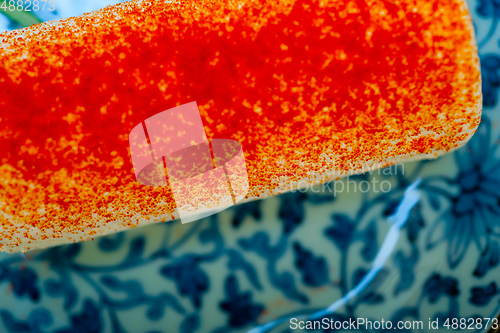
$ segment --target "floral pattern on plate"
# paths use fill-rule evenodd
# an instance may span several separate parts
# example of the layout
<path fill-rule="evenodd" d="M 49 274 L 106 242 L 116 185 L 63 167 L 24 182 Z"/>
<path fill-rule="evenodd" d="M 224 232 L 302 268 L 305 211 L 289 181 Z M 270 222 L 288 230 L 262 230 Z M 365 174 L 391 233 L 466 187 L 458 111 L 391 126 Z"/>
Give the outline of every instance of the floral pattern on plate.
<path fill-rule="evenodd" d="M 177 221 L 150 226 L 99 238 L 92 242 L 79 243 L 21 255 L 0 254 L 0 332 L 106 333 L 143 332 L 217 333 L 230 332 L 291 332 L 290 318 L 343 321 L 358 320 L 422 321 L 423 329 L 412 327 L 405 331 L 435 331 L 428 323 L 438 321 L 443 332 L 453 328 L 453 322 L 460 330 L 465 319 L 467 331 L 486 331 L 486 318 L 495 318 L 500 308 L 500 142 L 498 91 L 500 87 L 500 31 L 496 28 L 500 17 L 500 5 L 494 0 L 470 0 L 469 4 L 479 41 L 484 99 L 483 121 L 473 138 L 466 147 L 438 159 L 395 166 L 312 188 L 234 207 L 211 217 L 184 225 Z M 72 8 L 89 10 L 89 2 L 71 1 Z M 375 181 L 391 190 L 362 189 Z M 362 327 L 358 331 L 373 332 L 379 330 Z M 321 328 L 315 331 L 328 332 L 333 330 Z M 342 184 L 343 191 L 336 192 Z"/>

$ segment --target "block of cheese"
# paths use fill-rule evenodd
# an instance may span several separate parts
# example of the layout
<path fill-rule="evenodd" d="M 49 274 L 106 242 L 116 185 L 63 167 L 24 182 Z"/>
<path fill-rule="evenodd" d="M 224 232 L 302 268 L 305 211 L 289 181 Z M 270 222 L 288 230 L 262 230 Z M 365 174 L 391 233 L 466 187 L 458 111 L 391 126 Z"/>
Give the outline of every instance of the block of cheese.
<path fill-rule="evenodd" d="M 136 125 L 162 111 L 193 102 L 197 103 L 208 141 L 226 138 L 241 143 L 248 175 L 248 191 L 242 202 L 279 194 L 306 184 L 319 184 L 362 170 L 370 170 L 405 161 L 436 157 L 459 147 L 470 139 L 480 122 L 482 96 L 479 63 L 471 19 L 464 0 L 321 0 L 147 1 L 135 0 L 69 19 L 47 22 L 0 35 L 0 251 L 20 252 L 83 240 L 141 225 L 176 219 L 178 215 L 171 188 L 167 186 L 146 186 L 137 181 L 130 155 L 129 134 Z"/>

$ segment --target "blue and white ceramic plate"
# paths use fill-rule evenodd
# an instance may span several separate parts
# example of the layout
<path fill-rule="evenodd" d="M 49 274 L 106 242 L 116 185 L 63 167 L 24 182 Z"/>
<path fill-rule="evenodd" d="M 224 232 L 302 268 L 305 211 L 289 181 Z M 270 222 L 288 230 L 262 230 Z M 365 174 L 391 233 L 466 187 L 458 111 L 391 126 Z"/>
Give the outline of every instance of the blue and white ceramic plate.
<path fill-rule="evenodd" d="M 130 333 L 177 332 L 183 333 L 264 332 L 286 333 L 306 324 L 324 325 L 316 332 L 347 331 L 375 332 L 388 330 L 390 321 L 393 330 L 420 332 L 459 330 L 481 332 L 500 324 L 496 319 L 500 303 L 500 156 L 499 138 L 500 32 L 496 25 L 500 19 L 500 3 L 496 0 L 470 0 L 469 4 L 475 24 L 480 50 L 484 99 L 483 121 L 474 137 L 466 147 L 436 160 L 400 165 L 301 192 L 291 193 L 238 206 L 208 218 L 184 225 L 173 222 L 144 227 L 87 242 L 20 255 L 0 254 L 0 332 L 63 333 Z M 58 0 L 58 12 L 42 14 L 42 19 L 75 15 L 107 4 L 100 1 Z M 16 23 L 0 15 L 0 30 L 16 28 Z"/>

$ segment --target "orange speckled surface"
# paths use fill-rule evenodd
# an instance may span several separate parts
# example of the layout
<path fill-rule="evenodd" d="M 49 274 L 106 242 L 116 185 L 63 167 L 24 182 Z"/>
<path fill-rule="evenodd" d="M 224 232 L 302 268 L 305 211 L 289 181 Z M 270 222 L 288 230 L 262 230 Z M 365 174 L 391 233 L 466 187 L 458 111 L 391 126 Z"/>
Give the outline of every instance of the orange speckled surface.
<path fill-rule="evenodd" d="M 433 157 L 462 145 L 473 133 L 480 122 L 481 104 L 479 63 L 468 10 L 461 0 L 357 0 L 349 1 L 317 0 L 256 1 L 131 1 L 72 19 L 46 23 L 0 35 L 0 251 L 22 251 L 85 239 L 138 225 L 174 219 L 175 208 L 170 187 L 145 187 L 135 181 L 128 145 L 128 134 L 135 125 L 158 112 L 192 101 L 197 101 L 208 138 L 225 138 L 240 141 L 245 152 L 250 188 L 248 200 L 275 194 L 296 187 L 300 180 L 315 183 L 355 170 L 378 167 L 403 160 Z M 317 178 L 335 169 L 338 175 Z"/>

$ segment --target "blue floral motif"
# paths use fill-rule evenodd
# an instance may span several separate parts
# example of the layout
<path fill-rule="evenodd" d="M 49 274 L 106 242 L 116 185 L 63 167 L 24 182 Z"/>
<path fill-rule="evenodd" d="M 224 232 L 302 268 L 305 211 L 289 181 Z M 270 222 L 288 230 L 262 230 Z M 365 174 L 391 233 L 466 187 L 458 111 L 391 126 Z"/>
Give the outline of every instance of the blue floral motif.
<path fill-rule="evenodd" d="M 500 262 L 500 246 L 498 242 L 490 242 L 486 248 L 481 255 L 474 273 L 475 276 L 482 277 L 491 269 L 497 267 Z"/>
<path fill-rule="evenodd" d="M 43 332 L 42 327 L 48 326 L 52 323 L 53 319 L 51 314 L 45 309 L 40 308 L 32 311 L 29 315 L 26 321 L 16 319 L 9 311 L 5 310 L 0 310 L 0 317 L 5 327 L 9 333 L 39 333 Z"/>
<path fill-rule="evenodd" d="M 394 292 L 395 296 L 396 295 L 405 290 L 411 287 L 414 282 L 415 278 L 415 274 L 414 267 L 417 263 L 419 258 L 419 252 L 417 247 L 413 244 L 411 253 L 408 257 L 401 251 L 397 252 L 394 258 L 396 265 L 400 271 L 400 280 Z"/>
<path fill-rule="evenodd" d="M 384 268 L 382 271 L 378 273 L 374 279 L 360 292 L 357 299 L 354 304 L 353 309 L 359 305 L 363 303 L 368 304 L 377 304 L 383 302 L 384 298 L 381 294 L 377 293 L 377 291 L 381 284 L 386 280 L 390 273 Z M 368 273 L 364 268 L 358 268 L 353 275 L 353 280 L 352 285 L 357 286 L 361 281 Z"/>
<path fill-rule="evenodd" d="M 476 13 L 483 18 L 491 18 L 492 20 L 488 31 L 486 37 L 482 40 L 478 42 L 478 47 L 480 48 L 484 46 L 487 42 L 491 40 L 497 28 L 498 22 L 499 17 L 500 19 L 500 8 L 499 4 L 497 0 L 478 0 L 476 9 Z M 485 104 L 485 106 L 490 107 L 495 106 L 496 104 Z M 477 27 L 475 24 L 474 27 L 475 31 L 477 32 Z M 485 86 L 483 81 L 483 83 L 483 89 Z M 484 72 L 481 73 L 484 75 Z"/>
<path fill-rule="evenodd" d="M 296 241 L 293 246 L 294 250 L 295 258 L 295 264 L 297 268 L 302 274 L 302 279 L 303 283 L 309 286 L 316 287 L 323 285 L 327 283 L 329 278 L 328 273 L 327 261 L 323 258 L 314 256 L 311 251 L 309 251 L 304 248 Z"/>
<path fill-rule="evenodd" d="M 278 289 L 282 291 L 288 298 L 305 304 L 309 302 L 309 300 L 307 296 L 297 290 L 294 277 L 291 273 L 286 271 L 281 273 L 278 273 L 275 266 L 278 259 L 282 256 L 286 249 L 287 245 L 287 239 L 284 235 L 274 247 L 269 244 L 269 238 L 267 234 L 263 232 L 259 232 L 249 239 L 241 239 L 238 244 L 244 249 L 248 251 L 253 251 L 255 252 L 268 261 L 267 266 L 270 282 Z"/>
<path fill-rule="evenodd" d="M 477 12 L 481 17 L 488 18 L 494 16 L 500 17 L 500 3 L 496 0 L 478 0 L 477 11 Z"/>
<path fill-rule="evenodd" d="M 425 225 L 424 219 L 422 215 L 421 204 L 417 203 L 416 207 L 412 210 L 408 219 L 404 227 L 408 231 L 407 236 L 408 240 L 412 243 L 416 242 L 418 236 L 421 230 Z M 431 205 L 434 209 L 439 209 L 440 205 L 438 200 L 435 195 L 431 194 L 429 198 Z"/>
<path fill-rule="evenodd" d="M 254 267 L 244 259 L 243 255 L 240 252 L 230 249 L 226 251 L 229 257 L 228 267 L 232 270 L 236 270 L 241 269 L 245 272 L 253 286 L 257 289 L 261 289 L 262 287 L 259 281 L 257 273 Z"/>
<path fill-rule="evenodd" d="M 439 301 L 441 297 L 448 298 L 448 312 L 439 312 L 435 314 L 434 318 L 438 319 L 439 321 L 444 322 L 448 319 L 452 319 L 458 317 L 458 312 L 459 308 L 458 299 L 460 292 L 458 281 L 453 277 L 443 277 L 439 274 L 434 274 L 428 278 L 423 287 L 422 298 L 428 298 L 430 304 L 434 304 Z"/>
<path fill-rule="evenodd" d="M 488 285 L 484 287 L 476 287 L 472 288 L 471 292 L 472 294 L 470 300 L 470 302 L 479 306 L 483 306 L 488 304 L 494 296 L 495 296 L 500 293 L 500 291 L 497 287 L 496 283 L 494 282 L 493 282 Z"/>
<path fill-rule="evenodd" d="M 192 255 L 188 256 L 185 256 L 181 258 L 176 262 L 165 266 L 161 268 L 161 274 L 170 279 L 174 280 L 181 295 L 189 297 L 196 308 L 200 308 L 202 304 L 202 295 L 208 291 L 209 285 L 209 280 L 207 274 L 199 268 L 199 259 Z"/>
<path fill-rule="evenodd" d="M 81 248 L 81 244 L 78 243 L 65 246 L 56 247 L 50 248 L 40 254 L 40 259 L 45 260 L 49 263 L 51 267 L 57 270 L 61 269 L 63 270 L 72 264 L 80 252 Z"/>
<path fill-rule="evenodd" d="M 428 278 L 428 279 L 424 285 L 423 290 L 423 295 L 428 297 L 430 304 L 435 303 L 439 300 L 441 296 L 446 295 L 451 297 L 455 297 L 459 294 L 458 283 L 456 279 L 449 277 L 443 277 L 438 274 L 436 274 Z"/>
<path fill-rule="evenodd" d="M 470 3 L 479 42 L 484 110 L 482 124 L 467 146 L 439 160 L 448 161 L 445 168 L 436 165 L 436 161 L 419 161 L 399 175 L 393 167 L 349 178 L 357 183 L 375 175 L 392 183 L 389 193 L 358 193 L 336 197 L 331 193 L 331 184 L 324 184 L 322 194 L 312 191 L 288 193 L 265 201 L 255 201 L 236 206 L 223 213 L 185 225 L 175 222 L 156 225 L 98 238 L 93 242 L 78 243 L 26 254 L 27 256 L 0 254 L 0 332 L 59 333 L 220 333 L 243 332 L 254 327 L 253 333 L 291 333 L 287 320 L 292 317 L 346 321 L 367 317 L 366 312 L 382 314 L 394 323 L 400 320 L 426 320 L 423 308 L 440 307 L 430 315 L 433 319 L 494 317 L 500 308 L 500 152 L 498 131 L 495 126 L 499 120 L 500 52 L 485 47 L 497 46 L 499 39 L 500 2 L 496 0 L 478 0 Z M 419 188 L 424 198 L 411 209 L 399 236 L 390 234 L 391 218 L 400 206 L 406 188 L 420 177 L 422 181 Z M 384 251 L 387 239 L 398 244 L 381 266 L 380 254 Z M 396 311 L 384 305 L 406 299 Z M 336 295 L 325 304 L 318 304 L 323 294 Z M 405 293 L 411 293 L 418 297 L 406 298 Z M 370 333 L 376 330 L 361 330 Z"/>
<path fill-rule="evenodd" d="M 313 195 L 315 194 L 307 194 L 304 192 L 299 191 L 297 192 L 291 192 L 280 195 L 281 205 L 278 215 L 283 223 L 283 231 L 286 236 L 291 233 L 303 222 L 305 213 L 304 203 L 309 202 L 313 204 L 322 204 L 332 202 L 334 201 L 334 196 L 329 194 Z"/>
<path fill-rule="evenodd" d="M 181 325 L 180 329 L 180 333 L 194 333 L 199 328 L 200 324 L 200 319 L 198 314 L 195 313 L 190 315 L 186 316 Z"/>
<path fill-rule="evenodd" d="M 231 275 L 227 277 L 225 284 L 225 288 L 226 300 L 220 303 L 220 307 L 224 312 L 228 313 L 230 317 L 227 324 L 231 327 L 238 328 L 244 327 L 255 322 L 258 317 L 264 309 L 264 306 L 260 304 L 256 304 L 252 302 L 252 295 L 250 292 L 240 293 L 239 290 L 237 281 L 234 275 Z"/>
<path fill-rule="evenodd" d="M 500 56 L 496 54 L 489 54 L 481 57 L 482 88 L 483 94 L 483 107 L 493 107 L 497 105 L 498 99 L 498 90 L 500 86 L 500 77 L 498 73 L 500 66 Z"/>
<path fill-rule="evenodd" d="M 185 311 L 175 297 L 167 293 L 162 293 L 155 296 L 149 296 L 144 293 L 142 286 L 140 283 L 134 280 L 123 282 L 117 279 L 116 277 L 108 275 L 101 276 L 101 283 L 112 290 L 117 291 L 123 291 L 128 295 L 127 299 L 118 301 L 107 298 L 106 301 L 108 303 L 116 309 L 128 309 L 143 304 L 148 304 L 147 317 L 151 320 L 159 320 L 164 314 L 164 310 L 166 306 L 170 306 L 179 313 L 184 313 Z"/>
<path fill-rule="evenodd" d="M 67 311 L 72 309 L 76 305 L 78 298 L 78 292 L 72 283 L 68 273 L 63 270 L 59 270 L 60 280 L 50 279 L 45 282 L 45 288 L 47 295 L 54 297 L 64 297 L 64 309 Z"/>
<path fill-rule="evenodd" d="M 500 163 L 489 160 L 488 156 L 494 155 L 497 146 L 490 146 L 490 124 L 488 120 L 484 120 L 477 132 L 465 149 L 458 150 L 455 155 L 460 172 L 456 178 L 438 177 L 427 178 L 422 188 L 430 192 L 439 193 L 452 204 L 430 228 L 427 237 L 427 248 L 432 248 L 444 241 L 448 241 L 448 264 L 453 268 L 459 264 L 466 253 L 470 244 L 474 243 L 482 253 L 492 241 L 498 242 L 500 234 L 500 226 L 497 222 L 500 217 L 500 211 L 498 207 L 500 200 Z M 457 194 L 452 193 L 453 188 L 458 190 Z M 489 267 L 482 266 L 486 273 Z"/>
<path fill-rule="evenodd" d="M 40 291 L 38 285 L 38 278 L 34 270 L 30 268 L 23 268 L 13 269 L 6 267 L 0 266 L 0 282 L 5 281 L 9 281 L 13 289 L 14 294 L 21 298 L 26 296 L 35 302 L 39 301 L 40 295 Z"/>
<path fill-rule="evenodd" d="M 73 329 L 75 333 L 98 333 L 102 332 L 102 320 L 100 310 L 93 301 L 86 299 L 83 304 L 83 310 L 80 314 L 74 315 L 71 318 L 72 329 Z"/>
<path fill-rule="evenodd" d="M 336 214 L 331 217 L 335 221 L 335 225 L 325 230 L 326 236 L 332 240 L 337 246 L 340 250 L 345 251 L 353 239 L 354 237 L 355 226 L 353 222 L 346 215 Z"/>
<path fill-rule="evenodd" d="M 372 261 L 377 254 L 378 248 L 377 235 L 377 231 L 376 222 L 373 220 L 359 237 L 360 239 L 365 245 L 360 253 L 365 261 Z"/>
<path fill-rule="evenodd" d="M 307 198 L 307 194 L 300 192 L 296 192 L 294 193 L 286 193 L 281 196 L 281 202 L 282 202 L 279 213 L 279 217 L 283 222 L 283 232 L 287 234 L 291 233 L 297 226 L 301 224 L 304 218 L 305 213 L 303 204 Z"/>
<path fill-rule="evenodd" d="M 111 252 L 119 248 L 120 246 L 123 242 L 125 238 L 125 237 L 124 233 L 117 233 L 117 234 L 105 236 L 100 238 L 98 241 L 98 245 L 100 249 L 101 250 L 105 252 Z"/>
<path fill-rule="evenodd" d="M 234 218 L 232 219 L 232 223 L 235 228 L 239 227 L 243 221 L 247 216 L 252 216 L 255 220 L 260 221 L 261 219 L 260 201 L 255 201 L 240 205 L 234 208 Z"/>

